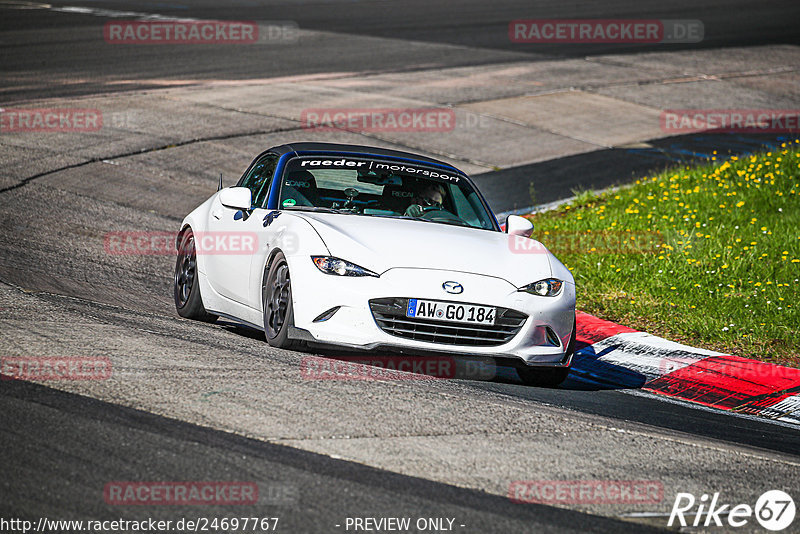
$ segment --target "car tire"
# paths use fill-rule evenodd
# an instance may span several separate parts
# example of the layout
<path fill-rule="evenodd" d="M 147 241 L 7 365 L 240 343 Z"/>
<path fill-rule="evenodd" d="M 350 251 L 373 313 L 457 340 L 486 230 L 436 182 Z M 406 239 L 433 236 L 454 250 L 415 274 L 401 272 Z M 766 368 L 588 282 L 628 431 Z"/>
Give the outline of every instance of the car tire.
<path fill-rule="evenodd" d="M 555 388 L 565 381 L 568 376 L 570 371 L 570 367 L 548 368 L 525 366 L 521 366 L 516 369 L 519 376 L 523 383 L 528 386 L 545 387 Z M 575 347 L 577 329 L 577 325 L 575 320 L 573 327 L 572 333 L 565 352 L 565 357 L 573 355 Z"/>
<path fill-rule="evenodd" d="M 187 229 L 181 236 L 176 262 L 173 289 L 173 296 L 177 312 L 182 317 L 207 322 L 215 322 L 218 316 L 209 313 L 205 310 L 199 288 L 199 274 L 197 268 L 197 260 L 194 236 L 191 229 Z"/>
<path fill-rule="evenodd" d="M 298 347 L 297 342 L 289 338 L 289 331 L 294 322 L 290 274 L 288 264 L 282 252 L 277 252 L 270 265 L 262 284 L 262 302 L 265 337 L 269 345 L 276 348 L 291 349 Z"/>

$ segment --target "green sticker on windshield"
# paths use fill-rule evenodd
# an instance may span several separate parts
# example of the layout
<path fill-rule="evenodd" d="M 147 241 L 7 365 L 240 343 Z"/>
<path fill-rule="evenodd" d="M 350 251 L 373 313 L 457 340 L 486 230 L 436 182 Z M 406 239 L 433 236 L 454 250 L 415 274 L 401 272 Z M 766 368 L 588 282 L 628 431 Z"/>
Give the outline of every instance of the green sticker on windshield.
<path fill-rule="evenodd" d="M 283 200 L 283 205 L 284 207 L 288 207 L 296 205 L 296 200 L 291 198 L 290 198 Z"/>

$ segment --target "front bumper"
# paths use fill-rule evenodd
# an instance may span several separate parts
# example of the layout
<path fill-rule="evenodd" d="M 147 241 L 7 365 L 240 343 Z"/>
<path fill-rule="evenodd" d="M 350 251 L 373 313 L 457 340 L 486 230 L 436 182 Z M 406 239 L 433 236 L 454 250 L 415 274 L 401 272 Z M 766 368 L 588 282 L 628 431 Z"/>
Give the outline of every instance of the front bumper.
<path fill-rule="evenodd" d="M 565 283 L 561 294 L 555 297 L 541 297 L 522 292 L 505 280 L 485 275 L 439 270 L 398 268 L 387 271 L 379 277 L 342 277 L 323 274 L 309 260 L 291 263 L 295 328 L 305 331 L 305 339 L 324 344 L 365 350 L 390 349 L 471 356 L 487 356 L 513 359 L 531 365 L 564 367 L 571 363 L 564 353 L 573 329 L 575 313 L 575 289 L 573 284 Z M 438 335 L 424 335 L 431 327 L 417 328 L 402 324 L 400 330 L 422 331 L 423 335 L 414 335 L 387 328 L 384 308 L 376 307 L 376 303 L 383 305 L 395 301 L 398 307 L 407 298 L 478 304 L 509 310 L 508 319 L 522 319 L 518 328 L 502 328 L 512 334 L 506 336 L 496 333 L 473 333 L 474 325 L 436 323 Z M 456 281 L 464 287 L 463 293 L 455 295 L 445 292 L 442 286 L 445 281 Z M 323 321 L 320 316 L 337 307 L 335 312 Z M 402 315 L 396 309 L 394 315 L 402 322 Z M 489 339 L 489 343 L 471 338 Z M 498 313 L 498 325 L 503 322 Z"/>

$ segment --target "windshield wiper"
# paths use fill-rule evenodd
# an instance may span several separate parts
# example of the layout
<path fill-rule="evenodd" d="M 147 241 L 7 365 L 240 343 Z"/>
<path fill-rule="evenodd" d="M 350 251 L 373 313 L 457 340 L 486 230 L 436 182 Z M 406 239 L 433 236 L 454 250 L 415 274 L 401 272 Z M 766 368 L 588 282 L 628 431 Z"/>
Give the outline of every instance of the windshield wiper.
<path fill-rule="evenodd" d="M 332 208 L 327 207 L 309 206 L 287 206 L 282 209 L 290 210 L 303 211 L 308 211 L 328 213 L 351 213 L 353 212 Z"/>
<path fill-rule="evenodd" d="M 450 219 L 446 220 L 442 219 L 442 220 L 431 221 L 434 222 L 442 223 L 446 224 L 455 225 L 469 227 L 473 227 L 473 226 L 466 222 L 462 220 Z"/>
<path fill-rule="evenodd" d="M 399 218 L 421 221 L 431 223 L 441 223 L 453 225 L 463 226 L 473 228 L 475 227 L 465 221 L 458 219 L 430 219 L 422 217 L 418 217 L 411 215 L 404 215 Z"/>

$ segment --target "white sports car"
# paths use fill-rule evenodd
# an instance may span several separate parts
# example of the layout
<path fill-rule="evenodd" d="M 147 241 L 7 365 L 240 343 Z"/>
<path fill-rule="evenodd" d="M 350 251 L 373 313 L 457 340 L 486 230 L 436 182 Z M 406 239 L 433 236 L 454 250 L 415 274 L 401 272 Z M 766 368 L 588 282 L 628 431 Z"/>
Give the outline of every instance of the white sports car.
<path fill-rule="evenodd" d="M 295 143 L 272 148 L 257 156 L 235 187 L 222 188 L 183 220 L 177 239 L 178 255 L 174 280 L 174 300 L 181 317 L 214 321 L 219 315 L 263 330 L 270 346 L 290 348 L 308 344 L 410 353 L 490 357 L 514 366 L 525 384 L 556 385 L 567 377 L 575 343 L 575 283 L 570 271 L 541 244 L 529 239 L 534 225 L 522 217 L 508 216 L 504 232 L 475 186 L 464 173 L 445 163 L 418 155 L 379 148 L 322 143 Z"/>

